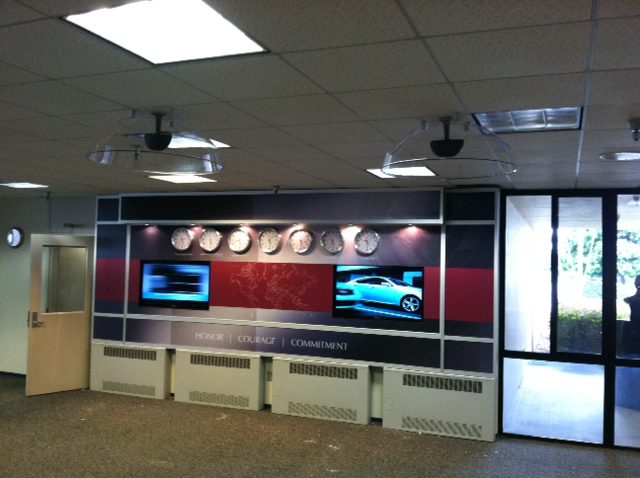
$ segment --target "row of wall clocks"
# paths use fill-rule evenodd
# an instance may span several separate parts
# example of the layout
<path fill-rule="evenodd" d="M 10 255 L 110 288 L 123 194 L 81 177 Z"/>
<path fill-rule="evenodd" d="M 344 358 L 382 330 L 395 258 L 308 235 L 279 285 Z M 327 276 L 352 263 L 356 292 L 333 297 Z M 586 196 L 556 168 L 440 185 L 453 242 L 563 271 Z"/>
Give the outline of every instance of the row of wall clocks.
<path fill-rule="evenodd" d="M 371 255 L 376 251 L 380 242 L 380 236 L 373 228 L 365 227 L 358 232 L 354 239 L 354 248 L 360 255 Z M 314 233 L 307 228 L 299 228 L 290 233 L 287 243 L 296 254 L 306 254 L 313 248 L 315 240 Z M 258 233 L 258 245 L 264 253 L 273 254 L 280 250 L 282 243 L 282 236 L 274 227 L 265 227 Z M 341 231 L 337 228 L 329 228 L 320 233 L 320 246 L 328 253 L 334 255 L 343 251 L 345 242 Z M 235 228 L 227 235 L 227 244 L 233 253 L 242 254 L 251 248 L 252 238 L 248 231 L 242 228 Z M 212 253 L 219 249 L 223 241 L 223 236 L 216 228 L 208 227 L 202 230 L 198 239 L 200 247 L 204 252 Z M 195 239 L 195 235 L 193 231 L 185 227 L 178 227 L 173 232 L 171 238 L 171 245 L 176 251 L 183 252 L 188 250 L 192 245 Z"/>

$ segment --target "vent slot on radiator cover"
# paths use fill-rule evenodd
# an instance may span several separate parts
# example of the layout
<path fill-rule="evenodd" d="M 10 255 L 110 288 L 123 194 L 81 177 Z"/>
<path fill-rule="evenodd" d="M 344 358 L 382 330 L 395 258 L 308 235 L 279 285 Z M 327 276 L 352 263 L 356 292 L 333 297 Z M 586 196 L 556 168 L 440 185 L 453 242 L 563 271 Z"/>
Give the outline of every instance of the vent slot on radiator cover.
<path fill-rule="evenodd" d="M 250 407 L 250 398 L 247 396 L 241 396 L 217 393 L 212 393 L 200 391 L 189 391 L 189 401 L 194 402 L 231 407 L 246 408 Z"/>
<path fill-rule="evenodd" d="M 477 380 L 427 375 L 407 374 L 403 374 L 403 385 L 407 386 L 427 388 L 444 390 L 457 391 L 482 394 L 482 381 Z"/>
<path fill-rule="evenodd" d="M 103 391 L 109 391 L 113 392 L 153 397 L 156 393 L 156 386 L 125 383 L 110 381 L 102 381 L 102 387 Z"/>
<path fill-rule="evenodd" d="M 346 408 L 294 402 L 288 402 L 288 412 L 293 415 L 300 415 L 309 417 L 330 419 L 335 420 L 355 422 L 357 419 L 357 410 Z"/>
<path fill-rule="evenodd" d="M 465 438 L 482 439 L 482 425 L 477 425 L 436 420 L 413 417 L 402 417 L 402 428 L 410 430 L 418 430 L 433 434 L 446 435 Z"/>
<path fill-rule="evenodd" d="M 199 365 L 219 367 L 245 369 L 251 369 L 251 360 L 247 358 L 219 355 L 199 354 L 191 354 L 190 359 L 190 363 L 194 365 Z"/>
<path fill-rule="evenodd" d="M 353 367 L 319 364 L 300 362 L 291 362 L 289 365 L 289 373 L 292 374 L 306 375 L 333 378 L 358 380 L 358 369 Z"/>
<path fill-rule="evenodd" d="M 132 359 L 139 360 L 149 360 L 153 361 L 157 360 L 157 352 L 154 350 L 119 347 L 109 346 L 104 347 L 103 355 L 106 357 L 111 357 Z"/>

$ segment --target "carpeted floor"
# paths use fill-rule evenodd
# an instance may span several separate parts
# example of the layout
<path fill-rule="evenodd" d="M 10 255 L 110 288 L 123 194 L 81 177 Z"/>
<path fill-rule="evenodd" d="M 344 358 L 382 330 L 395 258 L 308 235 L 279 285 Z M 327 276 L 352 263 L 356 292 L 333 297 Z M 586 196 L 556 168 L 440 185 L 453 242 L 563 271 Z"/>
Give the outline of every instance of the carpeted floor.
<path fill-rule="evenodd" d="M 593 476 L 606 477 L 640 476 L 640 451 L 603 449 L 596 447 L 501 437 L 493 444 L 389 430 L 376 425 L 364 426 L 277 415 L 266 411 L 252 412 L 86 391 L 76 391 L 36 397 L 24 397 L 24 377 L 0 373 L 0 476 L 104 476 L 113 477 L 266 476 L 330 477 L 337 476 L 527 476 Z"/>

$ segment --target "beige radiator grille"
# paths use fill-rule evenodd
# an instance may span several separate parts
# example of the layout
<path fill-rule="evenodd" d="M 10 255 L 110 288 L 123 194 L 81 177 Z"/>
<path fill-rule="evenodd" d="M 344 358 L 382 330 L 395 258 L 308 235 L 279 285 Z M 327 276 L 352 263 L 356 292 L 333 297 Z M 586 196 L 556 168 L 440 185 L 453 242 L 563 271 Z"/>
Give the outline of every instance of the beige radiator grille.
<path fill-rule="evenodd" d="M 219 355 L 201 354 L 191 354 L 190 359 L 190 363 L 194 365 L 199 365 L 221 367 L 230 368 L 247 369 L 251 369 L 251 360 L 247 358 Z"/>
<path fill-rule="evenodd" d="M 482 394 L 483 385 L 482 382 L 477 380 L 427 375 L 407 374 L 403 374 L 403 385 L 407 386 L 465 392 Z"/>
<path fill-rule="evenodd" d="M 289 365 L 289 373 L 294 374 L 316 376 L 334 378 L 356 380 L 358 379 L 358 369 L 352 367 L 329 365 L 308 363 L 302 362 L 291 362 Z"/>
<path fill-rule="evenodd" d="M 109 346 L 104 347 L 103 355 L 107 357 L 112 357 L 132 359 L 141 360 L 148 360 L 153 361 L 157 360 L 157 352 L 154 350 L 130 348 Z"/>

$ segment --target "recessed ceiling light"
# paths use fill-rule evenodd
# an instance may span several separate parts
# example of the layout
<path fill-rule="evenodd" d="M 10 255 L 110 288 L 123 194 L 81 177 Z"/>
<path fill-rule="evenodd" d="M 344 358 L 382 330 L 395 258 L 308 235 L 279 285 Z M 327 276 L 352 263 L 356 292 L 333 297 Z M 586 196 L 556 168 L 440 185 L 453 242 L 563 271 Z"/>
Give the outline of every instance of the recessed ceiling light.
<path fill-rule="evenodd" d="M 154 0 L 150 1 L 140 1 L 112 8 L 105 8 L 78 15 L 68 15 L 65 19 L 155 64 L 260 52 L 266 51 L 203 1 L 199 0 Z"/>
<path fill-rule="evenodd" d="M 380 169 L 367 169 L 366 171 L 380 178 L 388 179 L 388 178 L 392 179 L 396 177 L 388 174 L 386 174 Z"/>
<path fill-rule="evenodd" d="M 204 177 L 195 175 L 180 174 L 182 175 L 152 175 L 148 176 L 149 178 L 163 181 L 170 182 L 176 184 L 185 184 L 208 183 L 214 183 L 218 181 Z"/>
<path fill-rule="evenodd" d="M 640 152 L 607 152 L 600 155 L 600 160 L 613 161 L 635 161 L 640 160 Z"/>
<path fill-rule="evenodd" d="M 45 185 L 26 182 L 9 182 L 7 183 L 0 183 L 0 186 L 4 186 L 12 188 L 21 189 L 29 189 L 46 188 L 50 186 Z"/>
<path fill-rule="evenodd" d="M 552 108 L 496 112 L 475 113 L 471 115 L 479 125 L 486 128 L 494 133 L 513 133 L 560 130 L 579 130 L 581 125 L 582 107 L 563 107 L 561 108 Z"/>
<path fill-rule="evenodd" d="M 401 163 L 391 167 L 387 167 L 386 171 L 393 174 L 387 177 L 432 177 L 437 175 L 433 171 L 428 168 L 424 166 L 402 166 Z M 414 161 L 423 161 L 427 158 L 418 158 L 410 160 L 403 161 L 408 163 Z M 382 174 L 388 174 L 387 172 Z"/>

